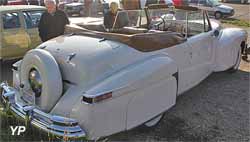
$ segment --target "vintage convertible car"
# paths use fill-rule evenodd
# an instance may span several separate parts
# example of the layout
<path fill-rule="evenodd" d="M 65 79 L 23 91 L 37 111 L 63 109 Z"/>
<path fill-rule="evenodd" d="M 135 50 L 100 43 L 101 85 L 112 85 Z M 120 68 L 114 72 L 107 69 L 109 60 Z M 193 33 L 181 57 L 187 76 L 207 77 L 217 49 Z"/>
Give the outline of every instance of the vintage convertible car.
<path fill-rule="evenodd" d="M 71 138 L 85 137 L 91 140 L 95 140 L 118 132 L 127 130 L 143 124 L 148 127 L 155 126 L 161 119 L 165 111 L 175 105 L 177 96 L 198 84 L 213 72 L 230 70 L 235 72 L 239 66 L 241 58 L 241 48 L 246 46 L 247 35 L 246 31 L 236 28 L 222 29 L 217 22 L 209 19 L 206 11 L 192 7 L 183 7 L 169 8 L 164 5 L 151 5 L 143 10 L 135 10 L 119 11 L 112 29 L 106 30 L 95 25 L 72 26 L 67 30 L 69 33 L 46 42 L 28 52 L 22 60 L 13 65 L 13 88 L 2 82 L 2 99 L 5 106 L 35 126 L 55 135 Z"/>

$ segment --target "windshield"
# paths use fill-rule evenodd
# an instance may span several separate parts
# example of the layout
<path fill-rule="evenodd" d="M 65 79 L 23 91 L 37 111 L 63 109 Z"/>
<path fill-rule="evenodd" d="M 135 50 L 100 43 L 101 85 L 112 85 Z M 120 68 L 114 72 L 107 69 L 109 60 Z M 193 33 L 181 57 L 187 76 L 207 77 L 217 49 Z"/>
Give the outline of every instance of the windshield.
<path fill-rule="evenodd" d="M 151 27 L 156 24 L 160 22 L 165 22 L 167 23 L 165 24 L 170 23 L 173 21 L 181 21 L 185 23 L 186 19 L 186 14 L 187 12 L 183 10 L 164 9 L 149 9 L 148 12 L 149 20 L 149 24 Z"/>
<path fill-rule="evenodd" d="M 217 1 L 219 0 L 209 0 L 209 3 L 213 6 L 217 6 L 221 4 Z"/>
<path fill-rule="evenodd" d="M 166 8 L 164 9 L 150 9 L 148 10 L 149 22 L 149 29 L 164 31 L 168 31 L 177 32 L 187 36 L 192 36 L 207 31 L 208 27 L 208 22 L 204 23 L 204 16 L 203 12 L 199 10 L 195 11 L 176 9 Z"/>
<path fill-rule="evenodd" d="M 145 27 L 147 24 L 147 20 L 146 15 L 144 10 L 126 10 L 122 11 L 119 11 L 116 16 L 116 19 L 114 23 L 114 28 L 131 27 Z"/>

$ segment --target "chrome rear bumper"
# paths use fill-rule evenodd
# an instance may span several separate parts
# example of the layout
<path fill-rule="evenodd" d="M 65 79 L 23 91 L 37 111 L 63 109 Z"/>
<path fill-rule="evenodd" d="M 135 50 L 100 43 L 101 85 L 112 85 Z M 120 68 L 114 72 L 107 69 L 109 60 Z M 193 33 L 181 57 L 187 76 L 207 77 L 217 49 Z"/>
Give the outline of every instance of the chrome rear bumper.
<path fill-rule="evenodd" d="M 2 89 L 1 99 L 6 109 L 9 109 L 19 116 L 24 119 L 29 123 L 47 132 L 56 136 L 58 136 L 70 138 L 79 138 L 86 137 L 86 134 L 84 130 L 79 126 L 77 121 L 75 119 L 67 118 L 55 115 L 52 115 L 44 112 L 31 105 L 26 105 L 19 103 L 15 100 L 17 99 L 16 94 L 18 93 L 15 89 L 11 87 L 6 83 L 1 83 L 0 86 Z"/>

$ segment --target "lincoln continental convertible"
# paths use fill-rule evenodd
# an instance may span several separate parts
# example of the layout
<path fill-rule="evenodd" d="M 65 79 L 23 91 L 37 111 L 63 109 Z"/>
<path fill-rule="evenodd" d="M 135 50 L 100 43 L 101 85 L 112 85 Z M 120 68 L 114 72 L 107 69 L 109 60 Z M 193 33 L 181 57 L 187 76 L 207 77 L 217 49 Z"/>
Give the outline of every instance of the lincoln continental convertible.
<path fill-rule="evenodd" d="M 105 29 L 102 24 L 88 23 L 81 25 L 72 25 L 67 27 L 65 34 L 41 44 L 35 49 L 29 51 L 21 61 L 16 62 L 13 66 L 13 87 L 5 83 L 1 83 L 2 92 L 1 99 L 6 109 L 16 114 L 33 126 L 37 127 L 46 132 L 60 137 L 77 138 L 85 138 L 91 140 L 96 140 L 123 131 L 129 130 L 140 125 L 147 127 L 156 126 L 163 116 L 165 112 L 176 104 L 176 98 L 180 95 L 198 84 L 213 72 L 227 71 L 232 72 L 237 71 L 241 60 L 241 49 L 247 45 L 247 32 L 237 28 L 222 28 L 217 20 L 209 19 L 206 11 L 193 7 L 180 7 L 170 8 L 164 5 L 151 5 L 144 9 L 118 11 L 112 29 Z"/>

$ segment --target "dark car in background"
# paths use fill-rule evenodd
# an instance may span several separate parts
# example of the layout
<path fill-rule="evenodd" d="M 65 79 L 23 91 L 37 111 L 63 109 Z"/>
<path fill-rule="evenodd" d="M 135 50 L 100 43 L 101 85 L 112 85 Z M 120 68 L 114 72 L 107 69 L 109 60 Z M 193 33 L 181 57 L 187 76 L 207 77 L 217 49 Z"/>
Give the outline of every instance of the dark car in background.
<path fill-rule="evenodd" d="M 6 0 L 0 0 L 0 5 L 7 5 L 8 3 L 8 1 Z"/>
<path fill-rule="evenodd" d="M 84 9 L 85 11 L 84 4 L 84 0 L 81 0 L 77 1 L 72 1 L 74 2 L 64 4 L 64 11 L 70 16 L 75 15 L 73 14 L 77 14 L 79 16 L 84 16 L 85 12 Z"/>
<path fill-rule="evenodd" d="M 44 0 L 28 0 L 28 4 L 31 5 L 35 5 L 44 6 Z"/>

